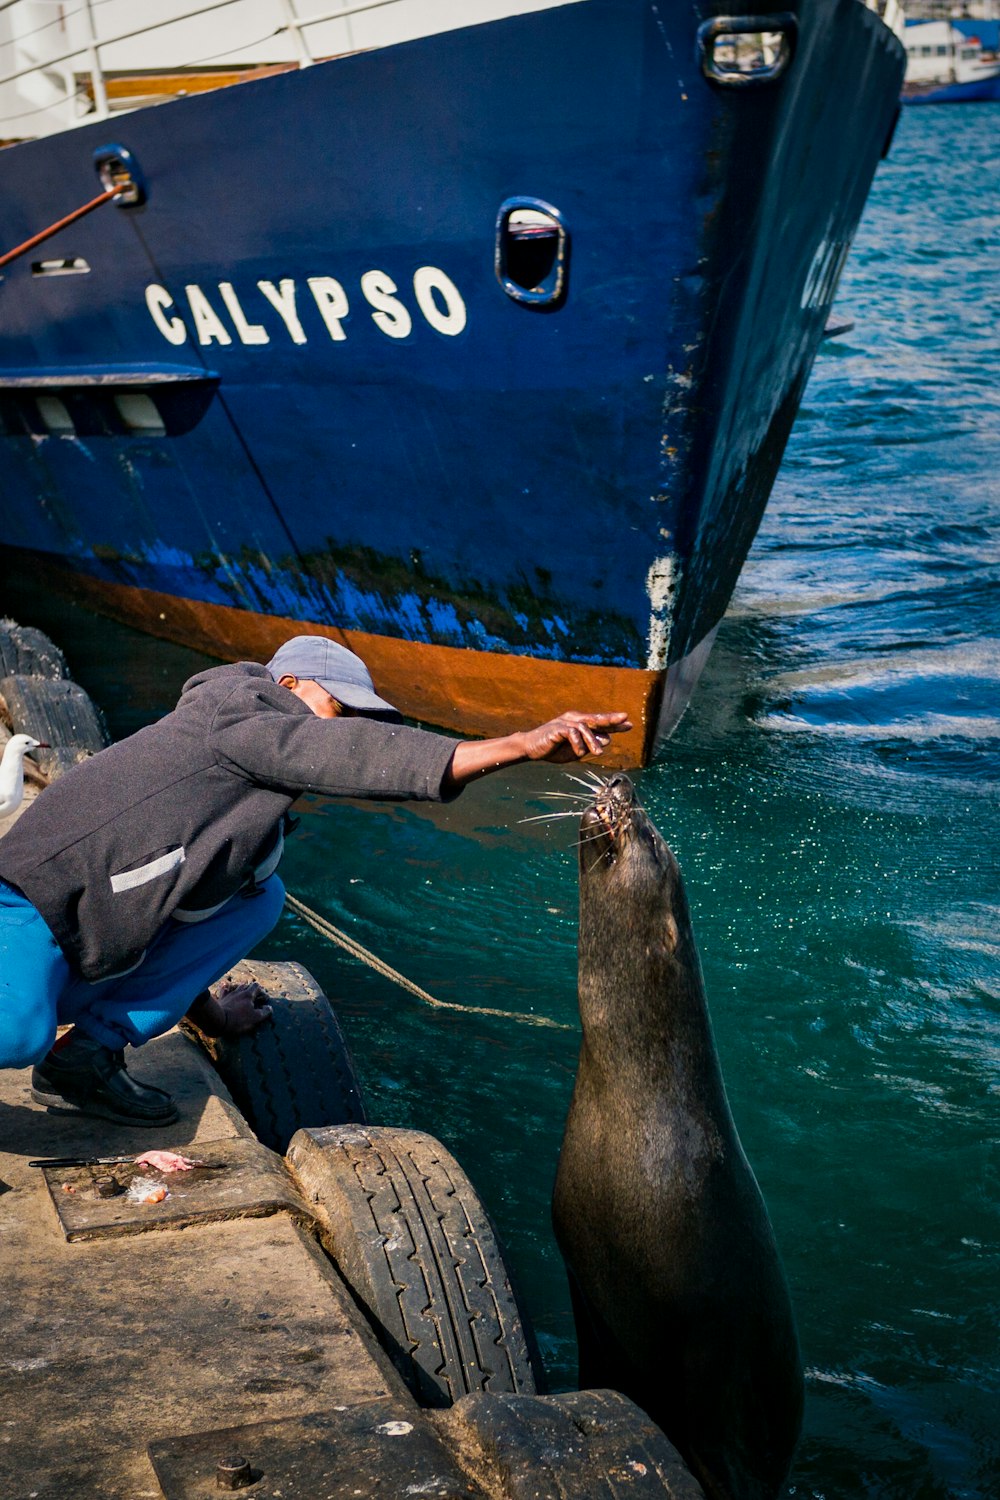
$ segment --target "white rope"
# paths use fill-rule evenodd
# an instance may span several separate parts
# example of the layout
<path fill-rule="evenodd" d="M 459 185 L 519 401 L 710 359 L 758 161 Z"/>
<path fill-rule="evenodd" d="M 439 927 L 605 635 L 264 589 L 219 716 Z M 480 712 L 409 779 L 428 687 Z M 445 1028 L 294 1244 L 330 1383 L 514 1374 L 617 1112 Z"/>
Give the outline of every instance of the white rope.
<path fill-rule="evenodd" d="M 321 935 L 342 948 L 350 955 L 432 1007 L 503 1018 L 530 1025 L 569 1031 L 575 1029 L 566 1023 L 561 1023 L 548 1017 L 493 1008 L 444 1001 L 434 997 L 386 963 L 376 955 L 294 896 L 286 894 L 286 904 Z"/>

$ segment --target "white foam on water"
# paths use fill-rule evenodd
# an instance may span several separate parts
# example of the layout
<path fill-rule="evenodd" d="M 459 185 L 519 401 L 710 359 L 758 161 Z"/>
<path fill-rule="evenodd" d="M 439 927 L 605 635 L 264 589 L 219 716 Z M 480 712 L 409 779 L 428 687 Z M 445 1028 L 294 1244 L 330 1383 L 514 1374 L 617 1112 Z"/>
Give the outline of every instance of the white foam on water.
<path fill-rule="evenodd" d="M 842 589 L 817 587 L 815 579 L 809 577 L 798 583 L 799 593 L 791 580 L 783 581 L 780 596 L 766 590 L 766 579 L 745 575 L 727 610 L 731 617 L 774 617 L 810 614 L 851 605 L 868 605 L 895 598 L 911 597 L 954 589 L 955 581 L 952 575 L 922 572 Z"/>
<path fill-rule="evenodd" d="M 768 713 L 755 720 L 760 728 L 777 732 L 805 734 L 863 740 L 901 740 L 920 742 L 957 738 L 982 742 L 1000 740 L 1000 718 L 967 716 L 962 717 L 931 713 L 902 720 L 887 720 L 880 722 L 835 721 L 815 722 L 790 713 Z"/>
<path fill-rule="evenodd" d="M 784 673 L 767 681 L 766 688 L 770 694 L 806 693 L 811 690 L 833 686 L 843 688 L 878 687 L 916 679 L 948 677 L 967 677 L 975 682 L 985 680 L 1000 681 L 1000 640 L 992 637 L 945 647 L 927 647 L 832 663 L 823 667 L 812 667 Z"/>
<path fill-rule="evenodd" d="M 978 908 L 953 911 L 940 916 L 924 914 L 918 919 L 903 919 L 899 925 L 911 928 L 923 938 L 932 939 L 953 950 L 978 954 L 991 959 L 1000 959 L 1000 906 L 983 902 Z"/>

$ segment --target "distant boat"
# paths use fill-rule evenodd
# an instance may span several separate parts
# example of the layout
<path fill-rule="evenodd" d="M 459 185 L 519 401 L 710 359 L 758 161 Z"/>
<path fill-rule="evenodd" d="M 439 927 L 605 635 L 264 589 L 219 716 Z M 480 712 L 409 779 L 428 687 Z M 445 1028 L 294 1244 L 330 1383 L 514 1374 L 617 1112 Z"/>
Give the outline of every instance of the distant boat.
<path fill-rule="evenodd" d="M 891 137 L 904 64 L 903 48 L 872 0 L 798 0 L 771 14 L 711 14 L 687 0 L 348 0 L 309 17 L 284 0 L 205 4 L 163 0 L 152 23 L 127 0 L 57 11 L 38 0 L 0 6 L 0 135 L 43 135 L 0 152 L 1 251 L 14 250 L 0 284 L 0 541 L 40 581 L 73 586 L 99 608 L 143 628 L 222 656 L 265 658 L 294 627 L 320 630 L 360 651 L 384 694 L 415 718 L 474 734 L 532 722 L 570 706 L 628 709 L 638 728 L 618 752 L 625 763 L 644 762 L 682 714 L 763 513 L 876 166 Z M 88 211 L 43 242 L 36 237 L 77 205 Z"/>
<path fill-rule="evenodd" d="M 904 36 L 907 60 L 902 99 L 905 104 L 980 102 L 1000 99 L 1000 58 L 997 54 L 997 23 L 980 22 L 960 24 L 949 20 L 935 21 L 907 21 Z M 972 28 L 984 31 L 988 46 Z"/>

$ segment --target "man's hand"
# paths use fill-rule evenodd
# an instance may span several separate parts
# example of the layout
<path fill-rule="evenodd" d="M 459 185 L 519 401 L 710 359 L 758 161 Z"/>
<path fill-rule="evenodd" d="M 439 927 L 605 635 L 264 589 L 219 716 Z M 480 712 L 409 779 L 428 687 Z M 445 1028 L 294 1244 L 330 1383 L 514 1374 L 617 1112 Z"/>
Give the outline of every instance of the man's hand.
<path fill-rule="evenodd" d="M 626 713 L 586 713 L 568 710 L 556 718 L 522 734 L 526 757 L 531 760 L 542 760 L 560 763 L 578 760 L 589 754 L 597 754 L 607 747 L 612 733 L 628 731 L 632 726 Z"/>
<path fill-rule="evenodd" d="M 567 711 L 555 719 L 533 729 L 494 739 L 462 742 L 457 746 L 452 759 L 449 778 L 452 790 L 457 791 L 473 780 L 504 767 L 530 760 L 561 762 L 577 761 L 587 755 L 600 753 L 608 745 L 611 734 L 629 731 L 633 727 L 625 712 L 593 713 Z"/>
<path fill-rule="evenodd" d="M 255 981 L 238 986 L 225 981 L 216 989 L 215 998 L 223 1013 L 225 1023 L 222 1035 L 229 1039 L 254 1032 L 270 1018 L 272 1012 L 265 993 Z"/>
<path fill-rule="evenodd" d="M 271 1017 L 272 1012 L 264 992 L 255 981 L 238 986 L 224 980 L 213 995 L 206 991 L 193 1002 L 187 1013 L 187 1018 L 210 1038 L 234 1038 L 252 1033 Z"/>

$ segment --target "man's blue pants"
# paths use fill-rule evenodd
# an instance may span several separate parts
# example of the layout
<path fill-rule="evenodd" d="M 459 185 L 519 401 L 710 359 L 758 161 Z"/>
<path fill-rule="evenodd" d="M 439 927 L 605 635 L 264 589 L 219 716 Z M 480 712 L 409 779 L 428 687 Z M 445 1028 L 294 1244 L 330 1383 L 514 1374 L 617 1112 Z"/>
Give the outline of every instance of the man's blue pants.
<path fill-rule="evenodd" d="M 85 1034 L 116 1051 L 128 1043 L 136 1047 L 176 1025 L 199 993 L 216 981 L 271 931 L 280 916 L 285 893 L 279 877 L 272 875 L 250 896 L 235 895 L 213 917 L 196 924 L 168 921 L 150 946 L 140 966 L 126 975 L 92 984 L 73 974 L 53 935 L 36 909 L 22 894 L 0 880 L 0 1068 L 23 1068 L 41 1060 L 54 1043 L 57 1024 L 77 1024 Z"/>

